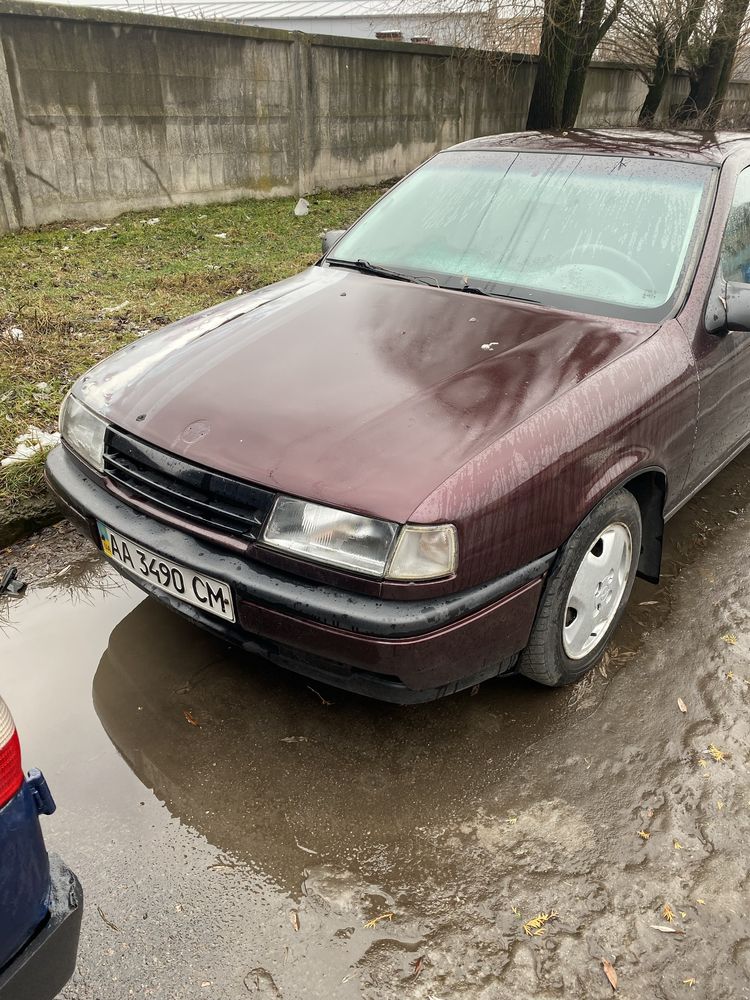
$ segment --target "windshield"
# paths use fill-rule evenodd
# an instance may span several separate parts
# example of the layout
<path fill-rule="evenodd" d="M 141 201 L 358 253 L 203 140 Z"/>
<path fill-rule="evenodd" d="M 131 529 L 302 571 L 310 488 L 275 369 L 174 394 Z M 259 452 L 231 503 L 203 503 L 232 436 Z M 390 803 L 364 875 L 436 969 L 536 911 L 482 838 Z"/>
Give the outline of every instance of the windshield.
<path fill-rule="evenodd" d="M 453 287 L 536 300 L 550 305 L 613 316 L 643 319 L 661 318 L 670 308 L 697 236 L 714 167 L 629 157 L 457 150 L 439 154 L 386 195 L 336 244 L 328 262 L 360 262 Z"/>

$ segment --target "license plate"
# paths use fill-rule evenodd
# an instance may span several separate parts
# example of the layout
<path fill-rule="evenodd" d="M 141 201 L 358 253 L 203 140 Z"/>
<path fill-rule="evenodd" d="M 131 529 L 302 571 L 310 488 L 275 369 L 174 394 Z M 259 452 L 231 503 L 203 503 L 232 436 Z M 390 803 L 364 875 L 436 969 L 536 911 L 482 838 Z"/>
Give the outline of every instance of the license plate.
<path fill-rule="evenodd" d="M 223 619 L 234 622 L 235 618 L 231 590 L 226 584 L 168 560 L 113 531 L 101 522 L 97 522 L 99 534 L 103 550 L 111 560 L 131 573 L 183 601 Z"/>

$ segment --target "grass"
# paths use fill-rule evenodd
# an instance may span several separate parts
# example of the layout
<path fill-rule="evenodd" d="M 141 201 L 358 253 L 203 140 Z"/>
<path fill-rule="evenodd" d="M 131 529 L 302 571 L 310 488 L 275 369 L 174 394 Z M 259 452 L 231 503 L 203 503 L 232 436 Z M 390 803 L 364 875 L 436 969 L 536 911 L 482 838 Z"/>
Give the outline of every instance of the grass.
<path fill-rule="evenodd" d="M 300 271 L 318 257 L 322 230 L 347 227 L 382 191 L 370 188 L 310 197 L 310 214 L 298 219 L 293 212 L 296 199 L 248 200 L 225 205 L 187 207 L 124 215 L 93 232 L 90 224 L 71 224 L 0 236 L 0 458 L 15 451 L 15 440 L 31 423 L 45 430 L 55 430 L 60 400 L 75 379 L 94 363 L 143 334 L 243 291 L 249 291 Z M 41 460 L 0 469 L 0 505 L 15 507 L 44 494 Z M 20 340 L 10 334 L 15 327 L 24 334 Z"/>
<path fill-rule="evenodd" d="M 0 481 L 3 499 L 10 501 L 14 506 L 23 506 L 40 495 L 43 488 L 43 473 L 46 451 L 39 450 L 27 460 L 10 465 L 2 470 L 2 477 Z"/>

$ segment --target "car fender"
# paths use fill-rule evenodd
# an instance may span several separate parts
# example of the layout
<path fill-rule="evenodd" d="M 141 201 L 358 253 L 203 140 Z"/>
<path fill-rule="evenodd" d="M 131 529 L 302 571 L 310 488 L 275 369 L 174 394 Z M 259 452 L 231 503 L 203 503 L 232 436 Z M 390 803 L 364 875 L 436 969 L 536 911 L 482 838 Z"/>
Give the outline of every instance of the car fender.
<path fill-rule="evenodd" d="M 543 553 L 558 549 L 603 497 L 641 474 L 660 469 L 667 480 L 671 501 L 682 490 L 693 449 L 698 401 L 694 358 L 681 328 L 671 320 L 644 342 L 552 400 L 502 436 L 445 481 L 417 509 L 409 520 L 427 523 L 453 522 L 458 525 L 460 554 L 456 590 L 526 564 Z"/>

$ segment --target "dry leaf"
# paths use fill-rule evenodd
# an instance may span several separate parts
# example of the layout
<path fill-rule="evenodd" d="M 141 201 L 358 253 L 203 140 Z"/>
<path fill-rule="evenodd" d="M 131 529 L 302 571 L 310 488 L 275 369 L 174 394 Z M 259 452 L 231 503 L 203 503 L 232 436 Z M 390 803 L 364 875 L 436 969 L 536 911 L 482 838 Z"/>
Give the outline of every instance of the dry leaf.
<path fill-rule="evenodd" d="M 521 918 L 521 913 L 520 909 L 516 906 L 512 906 L 511 908 L 513 913 L 517 918 Z"/>
<path fill-rule="evenodd" d="M 651 835 L 650 833 L 642 829 L 638 831 L 638 836 L 642 838 L 645 842 L 646 841 L 650 838 Z"/>
<path fill-rule="evenodd" d="M 699 905 L 705 905 L 705 900 L 702 898 L 697 898 L 695 902 Z"/>
<path fill-rule="evenodd" d="M 704 768 L 705 768 L 709 765 L 707 765 L 707 761 L 702 758 L 698 760 L 698 766 Z"/>
<path fill-rule="evenodd" d="M 723 810 L 724 806 L 724 802 L 721 800 L 717 800 L 716 804 L 719 811 Z"/>
<path fill-rule="evenodd" d="M 606 959 L 602 959 L 603 970 L 609 982 L 612 987 L 613 991 L 617 990 L 618 980 L 616 972 L 612 964 Z"/>
<path fill-rule="evenodd" d="M 687 978 L 682 981 L 683 984 L 688 986 L 691 987 L 695 986 L 696 982 L 696 978 L 690 977 L 692 978 Z"/>
<path fill-rule="evenodd" d="M 723 762 L 728 759 L 728 755 L 714 744 L 713 743 L 708 746 L 707 751 L 714 760 L 718 762 Z"/>
<path fill-rule="evenodd" d="M 558 914 L 553 910 L 548 913 L 544 912 L 540 913 L 535 917 L 524 923 L 523 928 L 524 933 L 529 936 L 541 936 L 544 932 L 544 926 L 551 921 L 557 918 Z"/>
<path fill-rule="evenodd" d="M 679 841 L 675 839 L 673 842 L 673 846 L 675 850 L 679 850 L 683 849 L 683 847 Z"/>
<path fill-rule="evenodd" d="M 669 904 L 665 903 L 662 909 L 662 914 L 665 920 L 670 923 L 674 920 L 675 914 L 673 910 Z"/>
<path fill-rule="evenodd" d="M 681 910 L 679 911 L 682 918 L 683 919 L 685 919 L 687 916 L 687 912 Z"/>
<path fill-rule="evenodd" d="M 670 926 L 658 925 L 650 925 L 651 929 L 659 931 L 663 933 L 683 935 L 685 934 L 685 931 L 682 929 Z"/>
<path fill-rule="evenodd" d="M 721 637 L 724 642 L 730 645 L 734 645 L 737 644 L 737 637 L 734 633 L 730 632 Z"/>
<path fill-rule="evenodd" d="M 195 727 L 200 727 L 199 723 L 194 717 L 190 711 L 186 709 L 183 712 L 184 717 L 189 724 Z"/>
<path fill-rule="evenodd" d="M 732 681 L 734 678 L 734 673 L 733 671 L 729 671 L 725 673 L 725 675 L 726 679 Z"/>
<path fill-rule="evenodd" d="M 295 931 L 300 931 L 300 924 L 299 915 L 296 910 L 289 910 L 289 918 L 292 926 Z"/>
<path fill-rule="evenodd" d="M 396 913 L 390 912 L 386 912 L 364 923 L 364 928 L 373 928 L 380 922 L 384 920 L 392 921 Z"/>
<path fill-rule="evenodd" d="M 687 713 L 687 707 L 684 701 L 679 697 L 677 699 L 677 703 L 679 710 L 683 713 Z"/>
<path fill-rule="evenodd" d="M 410 964 L 411 968 L 413 968 L 414 972 L 413 978 L 417 979 L 421 972 L 423 968 L 424 964 L 424 956 L 420 956 L 414 960 Z"/>

